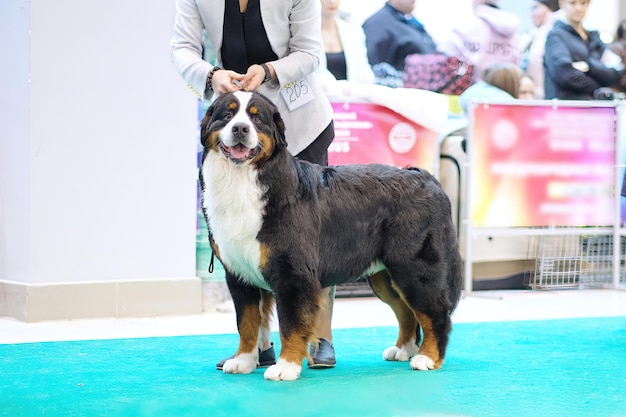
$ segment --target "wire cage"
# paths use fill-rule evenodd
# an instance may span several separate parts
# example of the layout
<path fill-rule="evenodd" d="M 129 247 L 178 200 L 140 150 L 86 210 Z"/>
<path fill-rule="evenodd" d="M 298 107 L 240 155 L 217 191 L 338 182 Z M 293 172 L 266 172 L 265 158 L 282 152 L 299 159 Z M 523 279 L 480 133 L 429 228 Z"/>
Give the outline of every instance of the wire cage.
<path fill-rule="evenodd" d="M 531 289 L 595 288 L 607 288 L 613 286 L 613 236 L 608 234 L 590 235 L 564 235 L 534 236 L 534 242 L 530 245 L 535 251 L 535 269 L 534 274 L 527 274 L 526 283 Z M 620 250 L 620 260 L 621 282 L 626 282 L 624 275 L 624 266 L 626 237 L 621 237 Z"/>

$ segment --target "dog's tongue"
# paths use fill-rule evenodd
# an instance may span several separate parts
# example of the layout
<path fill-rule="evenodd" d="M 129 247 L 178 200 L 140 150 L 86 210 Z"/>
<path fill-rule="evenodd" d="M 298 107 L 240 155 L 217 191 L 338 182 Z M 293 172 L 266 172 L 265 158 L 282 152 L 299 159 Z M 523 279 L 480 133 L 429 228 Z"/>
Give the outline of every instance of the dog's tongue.
<path fill-rule="evenodd" d="M 250 149 L 241 144 L 238 144 L 233 147 L 230 148 L 231 157 L 232 157 L 236 159 L 246 159 L 249 155 L 251 151 Z"/>

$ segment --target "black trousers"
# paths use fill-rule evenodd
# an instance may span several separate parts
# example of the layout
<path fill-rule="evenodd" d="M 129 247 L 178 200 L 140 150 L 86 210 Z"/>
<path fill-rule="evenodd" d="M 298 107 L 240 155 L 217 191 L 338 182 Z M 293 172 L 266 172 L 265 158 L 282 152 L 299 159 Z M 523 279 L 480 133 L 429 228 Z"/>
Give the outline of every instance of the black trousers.
<path fill-rule="evenodd" d="M 335 135 L 334 128 L 334 123 L 331 119 L 331 122 L 310 145 L 298 154 L 295 156 L 298 158 L 304 160 L 324 166 L 328 166 L 328 148 L 334 139 Z"/>

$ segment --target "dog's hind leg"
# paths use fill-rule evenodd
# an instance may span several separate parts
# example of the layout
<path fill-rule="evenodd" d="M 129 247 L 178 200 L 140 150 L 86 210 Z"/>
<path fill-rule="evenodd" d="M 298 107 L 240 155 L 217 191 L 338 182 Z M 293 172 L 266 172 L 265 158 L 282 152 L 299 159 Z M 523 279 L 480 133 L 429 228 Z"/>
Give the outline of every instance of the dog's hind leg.
<path fill-rule="evenodd" d="M 419 370 L 439 369 L 443 362 L 451 328 L 451 320 L 450 316 L 451 304 L 446 290 L 433 284 L 429 285 L 429 280 L 423 276 L 414 281 L 407 280 L 403 281 L 392 280 L 392 286 L 403 300 L 421 326 L 423 334 L 423 339 L 417 355 L 413 356 L 410 363 L 412 369 Z"/>
<path fill-rule="evenodd" d="M 407 361 L 412 357 L 418 353 L 418 347 L 420 340 L 420 326 L 413 312 L 399 294 L 393 287 L 388 270 L 384 270 L 376 273 L 368 278 L 371 286 L 376 296 L 391 307 L 395 314 L 399 324 L 399 334 L 395 345 L 384 350 L 383 355 L 383 359 L 390 361 Z"/>
<path fill-rule="evenodd" d="M 424 340 L 419 350 L 419 354 L 412 358 L 410 364 L 412 369 L 417 370 L 439 369 L 443 362 L 446 348 L 448 341 L 448 334 L 451 327 L 451 322 L 448 312 L 443 312 L 438 314 L 436 313 L 430 315 L 416 310 L 416 315 L 423 328 L 424 334 Z"/>

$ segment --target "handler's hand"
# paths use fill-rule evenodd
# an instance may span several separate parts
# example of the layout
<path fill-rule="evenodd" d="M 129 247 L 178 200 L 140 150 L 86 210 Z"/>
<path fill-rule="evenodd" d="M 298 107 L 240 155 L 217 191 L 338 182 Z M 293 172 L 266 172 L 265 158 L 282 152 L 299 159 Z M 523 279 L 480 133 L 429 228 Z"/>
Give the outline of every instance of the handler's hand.
<path fill-rule="evenodd" d="M 211 84 L 215 93 L 219 95 L 240 90 L 241 81 L 244 79 L 244 75 L 230 70 L 219 70 L 215 71 L 212 77 Z"/>
<path fill-rule="evenodd" d="M 242 89 L 246 91 L 253 91 L 257 89 L 262 84 L 265 77 L 265 72 L 262 66 L 257 64 L 255 64 L 250 66 L 242 81 Z"/>

